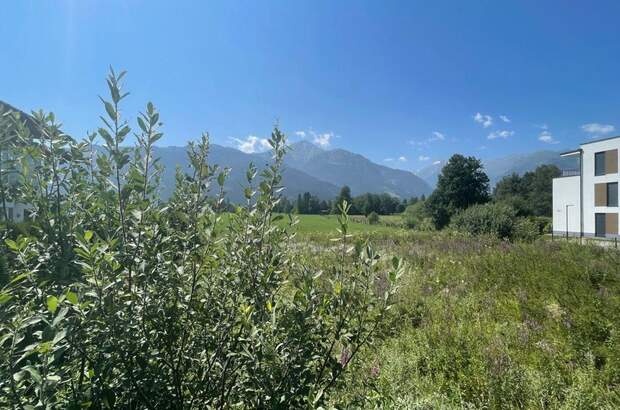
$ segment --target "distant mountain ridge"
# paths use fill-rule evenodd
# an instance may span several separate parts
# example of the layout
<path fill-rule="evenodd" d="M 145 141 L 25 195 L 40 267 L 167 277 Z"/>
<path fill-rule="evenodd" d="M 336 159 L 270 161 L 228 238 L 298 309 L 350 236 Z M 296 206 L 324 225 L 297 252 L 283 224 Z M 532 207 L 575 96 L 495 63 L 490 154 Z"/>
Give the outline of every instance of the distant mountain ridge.
<path fill-rule="evenodd" d="M 577 168 L 577 162 L 576 158 L 566 157 L 561 157 L 559 152 L 547 150 L 542 150 L 531 153 L 523 154 L 516 154 L 500 158 L 483 160 L 484 169 L 489 177 L 491 189 L 503 177 L 513 173 L 522 174 L 529 171 L 533 171 L 537 167 L 541 165 L 548 164 L 555 165 L 562 169 Z M 426 167 L 416 174 L 423 179 L 432 187 L 436 186 L 438 176 L 446 161 L 440 161 L 439 163 Z"/>
<path fill-rule="evenodd" d="M 332 199 L 338 195 L 340 188 L 344 185 L 349 185 L 354 196 L 368 192 L 375 193 L 387 193 L 402 198 L 406 198 L 431 193 L 431 187 L 423 180 L 411 172 L 389 168 L 372 162 L 363 156 L 342 149 L 324 150 L 306 141 L 302 141 L 291 145 L 282 173 L 283 177 L 284 195 L 289 198 L 295 198 L 306 191 L 322 199 Z M 243 201 L 243 190 L 247 183 L 245 173 L 249 164 L 254 163 L 259 171 L 265 168 L 271 160 L 270 152 L 248 154 L 236 149 L 211 143 L 210 148 L 209 163 L 229 167 L 231 171 L 225 185 L 228 199 L 234 202 Z M 161 199 L 168 199 L 174 190 L 176 169 L 188 170 L 186 147 L 172 147 L 155 147 L 155 155 L 160 158 L 160 164 L 165 168 L 161 178 Z M 8 111 L 19 112 L 32 132 L 37 132 L 32 119 L 29 115 L 7 103 L 0 101 L 0 113 Z"/>
<path fill-rule="evenodd" d="M 431 191 L 430 186 L 420 178 L 411 172 L 389 168 L 372 162 L 363 156 L 342 149 L 324 150 L 308 142 L 302 141 L 291 145 L 290 150 L 286 156 L 283 174 L 284 195 L 289 198 L 296 198 L 298 194 L 308 192 L 322 199 L 334 199 L 343 185 L 349 185 L 354 196 L 368 192 L 375 193 L 386 193 L 403 198 L 407 198 L 424 194 L 428 195 Z M 230 201 L 239 201 L 243 199 L 243 188 L 246 184 L 245 172 L 251 161 L 261 170 L 271 162 L 270 152 L 247 154 L 236 149 L 211 143 L 209 161 L 214 164 L 231 168 L 231 172 L 225 186 Z M 162 178 L 162 195 L 164 199 L 170 196 L 174 188 L 174 176 L 176 168 L 187 169 L 187 161 L 184 147 L 156 147 L 155 152 L 165 169 Z"/>

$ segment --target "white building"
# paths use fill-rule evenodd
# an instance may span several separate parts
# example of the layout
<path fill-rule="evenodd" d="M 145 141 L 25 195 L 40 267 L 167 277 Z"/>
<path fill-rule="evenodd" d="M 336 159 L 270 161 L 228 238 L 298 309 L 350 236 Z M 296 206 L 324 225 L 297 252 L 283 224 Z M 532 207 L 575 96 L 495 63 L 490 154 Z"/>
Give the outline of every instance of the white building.
<path fill-rule="evenodd" d="M 563 171 L 563 176 L 553 179 L 553 232 L 557 235 L 594 237 L 617 237 L 619 232 L 618 207 L 618 184 L 619 180 L 618 151 L 620 147 L 620 136 L 583 143 L 579 149 L 562 153 L 561 156 L 578 156 L 579 169 Z"/>
<path fill-rule="evenodd" d="M 6 208 L 8 216 L 8 220 L 15 222 L 23 222 L 26 216 L 27 207 L 26 205 L 17 203 L 17 204 L 10 202 L 6 202 Z M 0 220 L 4 219 L 3 209 L 2 208 L 2 204 L 0 204 Z"/>

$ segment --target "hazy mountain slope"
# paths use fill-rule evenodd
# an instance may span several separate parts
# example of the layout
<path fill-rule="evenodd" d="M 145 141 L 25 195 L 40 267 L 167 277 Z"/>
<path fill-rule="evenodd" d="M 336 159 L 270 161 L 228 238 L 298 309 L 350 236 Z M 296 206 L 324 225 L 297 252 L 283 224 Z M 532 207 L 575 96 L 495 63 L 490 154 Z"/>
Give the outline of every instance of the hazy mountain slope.
<path fill-rule="evenodd" d="M 308 142 L 302 141 L 292 145 L 285 161 L 289 165 L 317 178 L 331 183 L 339 187 L 347 184 L 351 189 L 353 194 L 357 195 L 368 192 L 377 193 L 382 193 L 386 192 L 404 198 L 428 194 L 431 190 L 430 186 L 420 178 L 411 172 L 391 168 L 374 163 L 361 155 L 341 149 L 323 150 Z"/>
<path fill-rule="evenodd" d="M 212 144 L 210 148 L 209 163 L 232 168 L 225 186 L 229 200 L 235 202 L 243 200 L 243 188 L 247 185 L 246 178 L 246 171 L 250 162 L 254 163 L 260 172 L 269 161 L 269 157 L 247 154 L 235 149 Z M 283 171 L 283 184 L 286 188 L 283 195 L 293 199 L 299 194 L 307 191 L 324 199 L 330 199 L 337 195 L 339 188 L 334 185 L 316 178 L 301 171 L 287 166 Z M 184 170 L 188 169 L 186 147 L 156 147 L 154 154 L 160 158 L 160 163 L 166 168 L 162 178 L 162 196 L 165 200 L 172 194 L 175 182 L 175 171 L 178 165 Z"/>
<path fill-rule="evenodd" d="M 487 160 L 483 160 L 485 171 L 489 177 L 492 187 L 504 176 L 514 173 L 520 174 L 534 170 L 537 166 L 545 164 L 553 164 L 565 169 L 578 167 L 576 158 L 572 157 L 566 158 L 560 157 L 559 152 L 551 151 L 538 151 L 533 153 L 523 154 L 517 154 L 500 158 Z M 432 165 L 421 170 L 417 175 L 423 179 L 429 184 L 434 187 L 437 182 L 437 178 L 446 161 L 442 161 L 438 164 Z"/>
<path fill-rule="evenodd" d="M 363 156 L 342 149 L 324 150 L 306 141 L 302 141 L 292 145 L 291 149 L 285 160 L 286 167 L 283 172 L 283 184 L 286 188 L 284 194 L 290 198 L 294 198 L 299 194 L 307 191 L 324 199 L 333 199 L 343 185 L 348 185 L 354 195 L 366 193 L 388 193 L 404 198 L 431 193 L 431 187 L 422 179 L 410 172 L 391 168 L 374 163 Z M 270 161 L 270 153 L 247 154 L 235 149 L 212 144 L 209 159 L 211 163 L 232 168 L 226 187 L 230 201 L 240 201 L 243 197 L 243 188 L 246 184 L 245 173 L 248 165 L 251 161 L 261 169 Z M 167 199 L 173 191 L 175 182 L 175 171 L 178 166 L 187 171 L 187 159 L 184 147 L 156 147 L 156 153 L 165 169 L 162 179 L 162 198 Z M 20 111 L 9 105 L 0 101 L 0 111 L 9 110 Z M 31 119 L 24 114 L 29 126 L 33 125 Z"/>
<path fill-rule="evenodd" d="M 292 145 L 291 149 L 285 158 L 285 168 L 283 174 L 283 183 L 286 188 L 285 195 L 290 198 L 294 198 L 299 194 L 307 191 L 324 199 L 333 199 L 343 185 L 349 185 L 354 196 L 366 192 L 381 193 L 386 192 L 405 198 L 429 193 L 431 189 L 424 181 L 410 172 L 388 168 L 374 163 L 362 156 L 342 149 L 332 150 L 323 150 L 308 142 L 301 142 Z M 247 154 L 235 149 L 212 144 L 209 159 L 211 163 L 232 168 L 226 187 L 232 201 L 242 200 L 242 190 L 245 185 L 245 172 L 249 163 L 252 162 L 261 169 L 270 161 L 270 153 Z M 187 166 L 185 149 L 181 147 L 159 147 L 155 150 L 166 170 L 161 182 L 165 185 L 162 195 L 165 199 L 170 195 L 174 186 L 174 171 L 178 165 Z"/>

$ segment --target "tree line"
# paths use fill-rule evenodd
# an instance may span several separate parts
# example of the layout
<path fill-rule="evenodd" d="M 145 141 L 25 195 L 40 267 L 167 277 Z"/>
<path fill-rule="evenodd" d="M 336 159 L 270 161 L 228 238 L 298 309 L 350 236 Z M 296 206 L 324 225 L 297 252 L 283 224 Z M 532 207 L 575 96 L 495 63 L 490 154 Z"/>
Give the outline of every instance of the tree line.
<path fill-rule="evenodd" d="M 423 229 L 441 229 L 453 222 L 455 217 L 473 206 L 487 206 L 481 210 L 477 208 L 470 213 L 477 212 L 476 217 L 482 220 L 492 218 L 497 219 L 516 220 L 516 218 L 543 219 L 552 217 L 552 179 L 561 175 L 560 169 L 554 165 L 542 165 L 522 175 L 514 173 L 504 177 L 497 183 L 493 190 L 490 189 L 490 181 L 479 158 L 454 154 L 440 172 L 436 188 L 428 199 L 411 204 L 405 209 L 405 220 L 409 227 Z"/>
<path fill-rule="evenodd" d="M 401 199 L 387 193 L 378 194 L 370 193 L 366 193 L 353 197 L 349 186 L 346 185 L 342 187 L 338 196 L 332 200 L 325 200 L 308 192 L 298 195 L 294 201 L 284 197 L 275 211 L 285 213 L 310 214 L 334 214 L 339 213 L 338 205 L 345 201 L 352 206 L 348 214 L 355 215 L 363 215 L 367 216 L 374 212 L 380 215 L 386 215 L 402 213 L 408 205 L 415 203 L 420 199 L 416 197 Z M 423 194 L 421 200 L 425 200 Z"/>

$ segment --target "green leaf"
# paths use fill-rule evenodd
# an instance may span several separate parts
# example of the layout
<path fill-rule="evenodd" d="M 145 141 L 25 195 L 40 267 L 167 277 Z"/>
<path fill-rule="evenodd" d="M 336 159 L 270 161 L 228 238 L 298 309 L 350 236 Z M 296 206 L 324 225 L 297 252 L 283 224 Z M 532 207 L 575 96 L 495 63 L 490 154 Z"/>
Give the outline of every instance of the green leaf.
<path fill-rule="evenodd" d="M 66 299 L 71 303 L 74 304 L 78 304 L 78 299 L 77 294 L 71 291 L 67 291 L 65 295 Z"/>
<path fill-rule="evenodd" d="M 57 383 L 60 382 L 61 378 L 61 377 L 57 375 L 51 374 L 46 376 L 46 380 L 53 383 Z"/>
<path fill-rule="evenodd" d="M 12 295 L 11 295 L 7 293 L 0 293 L 0 305 L 7 303 L 11 298 L 12 300 Z"/>
<path fill-rule="evenodd" d="M 9 239 L 7 239 L 6 238 L 5 243 L 11 250 L 16 252 L 19 251 L 19 247 L 17 243 L 13 240 Z"/>
<path fill-rule="evenodd" d="M 47 306 L 48 310 L 52 313 L 55 313 L 57 309 L 58 305 L 58 301 L 57 297 L 53 296 L 47 296 Z"/>
<path fill-rule="evenodd" d="M 138 117 L 137 120 L 139 126 L 142 130 L 144 133 L 148 132 L 148 129 L 144 121 L 141 117 Z"/>
<path fill-rule="evenodd" d="M 86 232 L 85 230 L 84 237 L 85 241 L 88 242 L 92 239 L 93 235 L 93 231 L 87 230 Z"/>
<path fill-rule="evenodd" d="M 64 328 L 63 330 L 55 334 L 52 344 L 54 345 L 65 338 L 66 336 L 66 331 Z"/>
<path fill-rule="evenodd" d="M 42 378 L 38 370 L 34 367 L 29 365 L 30 366 L 26 366 L 21 370 L 28 372 L 32 378 L 35 382 L 40 384 L 42 382 Z"/>
<path fill-rule="evenodd" d="M 27 278 L 30 274 L 30 272 L 25 272 L 16 276 L 11 280 L 10 284 L 13 284 L 20 281 L 25 278 Z"/>
<path fill-rule="evenodd" d="M 117 115 L 113 105 L 111 103 L 104 100 L 102 100 L 104 104 L 106 111 L 111 120 L 117 120 Z"/>
<path fill-rule="evenodd" d="M 67 307 L 63 307 L 58 314 L 54 319 L 52 322 L 52 327 L 56 327 L 64 318 L 68 311 L 68 309 Z"/>
<path fill-rule="evenodd" d="M 101 137 L 104 139 L 108 146 L 114 146 L 114 141 L 111 136 L 107 130 L 103 128 L 99 128 L 98 131 Z"/>
<path fill-rule="evenodd" d="M 20 382 L 22 380 L 26 373 L 26 372 L 22 370 L 18 372 L 13 374 L 13 378 L 16 382 Z"/>

